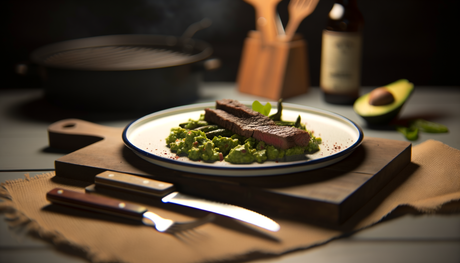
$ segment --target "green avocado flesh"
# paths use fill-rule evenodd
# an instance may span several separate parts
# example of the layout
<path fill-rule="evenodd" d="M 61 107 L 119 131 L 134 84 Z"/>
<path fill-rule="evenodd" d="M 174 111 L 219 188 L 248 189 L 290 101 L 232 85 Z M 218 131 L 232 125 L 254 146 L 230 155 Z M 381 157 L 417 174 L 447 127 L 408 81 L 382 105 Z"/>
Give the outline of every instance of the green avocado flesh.
<path fill-rule="evenodd" d="M 405 79 L 401 79 L 385 86 L 385 87 L 394 97 L 394 102 L 386 105 L 376 106 L 369 104 L 369 97 L 370 93 L 365 94 L 356 100 L 354 104 L 354 111 L 370 124 L 384 124 L 389 122 L 397 116 L 405 102 L 406 102 L 413 90 L 413 84 Z"/>
<path fill-rule="evenodd" d="M 195 161 L 201 160 L 206 162 L 225 161 L 235 164 L 246 164 L 255 162 L 262 163 L 268 160 L 273 161 L 294 161 L 300 158 L 305 159 L 305 154 L 310 154 L 319 151 L 319 146 L 322 142 L 321 138 L 315 137 L 311 132 L 310 135 L 311 138 L 308 147 L 295 146 L 285 150 L 277 148 L 271 145 L 268 145 L 251 137 L 247 138 L 234 134 L 230 137 L 220 136 L 216 136 L 212 139 L 208 139 L 203 131 L 197 130 L 190 130 L 178 127 L 174 127 L 166 139 L 166 143 L 170 147 L 171 151 Z"/>

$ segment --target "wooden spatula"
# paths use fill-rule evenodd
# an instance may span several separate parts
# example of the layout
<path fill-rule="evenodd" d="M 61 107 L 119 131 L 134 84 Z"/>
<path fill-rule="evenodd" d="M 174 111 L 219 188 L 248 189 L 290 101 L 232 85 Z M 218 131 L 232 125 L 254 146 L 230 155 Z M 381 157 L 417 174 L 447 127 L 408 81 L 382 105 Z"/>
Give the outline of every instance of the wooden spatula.
<path fill-rule="evenodd" d="M 289 16 L 289 20 L 286 28 L 286 32 L 285 36 L 280 36 L 280 38 L 286 41 L 291 41 L 300 23 L 309 15 L 314 11 L 316 7 L 319 0 L 291 0 L 288 6 Z"/>

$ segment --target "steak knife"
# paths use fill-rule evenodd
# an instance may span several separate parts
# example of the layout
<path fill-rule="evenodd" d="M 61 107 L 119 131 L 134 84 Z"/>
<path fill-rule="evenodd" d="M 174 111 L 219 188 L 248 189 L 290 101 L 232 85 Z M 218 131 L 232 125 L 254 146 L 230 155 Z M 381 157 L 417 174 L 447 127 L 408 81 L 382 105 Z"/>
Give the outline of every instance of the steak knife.
<path fill-rule="evenodd" d="M 139 221 L 146 225 L 154 227 L 157 231 L 162 232 L 174 233 L 188 230 L 202 225 L 212 221 L 214 218 L 214 214 L 208 214 L 208 216 L 195 220 L 187 222 L 176 222 L 170 219 L 164 218 L 148 210 L 144 207 L 139 205 L 108 197 L 83 193 L 61 188 L 56 188 L 46 193 L 47 200 L 53 203 L 65 205 L 92 211 L 128 218 Z"/>
<path fill-rule="evenodd" d="M 109 171 L 98 174 L 95 178 L 95 183 L 96 187 L 100 186 L 115 189 L 119 189 L 131 192 L 141 193 L 160 198 L 163 203 L 171 203 L 189 207 L 206 211 L 236 219 L 275 232 L 280 229 L 279 224 L 267 217 L 256 212 L 237 206 L 229 204 L 215 202 L 183 194 L 176 190 L 173 184 L 134 175 Z M 94 186 L 89 186 L 86 191 L 94 191 Z"/>

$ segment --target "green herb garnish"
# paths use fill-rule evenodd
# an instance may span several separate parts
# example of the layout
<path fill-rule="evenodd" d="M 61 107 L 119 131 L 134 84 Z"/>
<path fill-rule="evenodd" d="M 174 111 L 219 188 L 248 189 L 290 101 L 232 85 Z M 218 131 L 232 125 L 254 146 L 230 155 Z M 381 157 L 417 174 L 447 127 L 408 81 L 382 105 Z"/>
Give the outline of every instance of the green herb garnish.
<path fill-rule="evenodd" d="M 268 101 L 267 104 L 263 105 L 258 101 L 257 100 L 253 102 L 252 107 L 253 110 L 258 112 L 264 115 L 264 116 L 268 116 L 271 110 L 271 105 Z"/>
<path fill-rule="evenodd" d="M 398 132 L 402 133 L 406 138 L 407 139 L 413 141 L 418 139 L 418 128 L 405 127 L 401 126 L 397 126 L 396 128 Z"/>
<path fill-rule="evenodd" d="M 446 133 L 448 132 L 448 128 L 444 125 L 428 121 L 421 119 L 417 119 L 410 122 L 409 127 L 400 126 L 396 126 L 397 131 L 403 134 L 406 138 L 407 139 L 413 141 L 418 139 L 418 134 L 420 130 L 420 132 L 433 133 Z"/>
<path fill-rule="evenodd" d="M 428 133 L 444 133 L 448 132 L 448 128 L 444 125 L 428 121 L 421 119 L 417 119 L 411 122 L 410 127 L 417 128 L 421 131 Z"/>
<path fill-rule="evenodd" d="M 277 112 L 274 114 L 269 116 L 269 118 L 273 120 L 274 121 L 281 121 L 282 113 L 282 108 L 283 110 L 282 103 L 282 99 L 279 99 L 277 108 Z"/>

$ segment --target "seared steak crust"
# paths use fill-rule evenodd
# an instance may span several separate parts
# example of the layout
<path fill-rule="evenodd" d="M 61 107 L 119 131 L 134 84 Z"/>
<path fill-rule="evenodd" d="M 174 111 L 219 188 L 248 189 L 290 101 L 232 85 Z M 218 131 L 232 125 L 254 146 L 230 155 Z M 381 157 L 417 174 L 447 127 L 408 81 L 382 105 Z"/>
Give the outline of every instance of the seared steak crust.
<path fill-rule="evenodd" d="M 304 130 L 289 126 L 260 126 L 253 130 L 255 131 L 252 136 L 259 141 L 263 141 L 276 147 L 283 149 L 287 149 L 296 146 L 308 146 L 310 139 L 310 135 Z"/>
<path fill-rule="evenodd" d="M 225 128 L 235 133 L 243 136 L 248 138 L 252 136 L 254 132 L 254 128 L 258 127 L 257 123 L 259 118 L 258 117 L 246 118 L 241 118 L 219 109 L 211 109 L 207 108 L 205 111 L 205 120 L 216 124 Z"/>
<path fill-rule="evenodd" d="M 236 100 L 228 99 L 223 99 L 221 100 L 217 100 L 216 103 L 216 109 L 220 109 L 238 117 L 242 118 L 261 117 L 267 118 L 267 117 L 258 112 L 253 110 L 245 105 Z M 272 125 L 275 125 L 274 121 Z"/>
<path fill-rule="evenodd" d="M 251 113 L 252 110 L 236 101 L 230 100 L 226 100 L 228 103 L 224 106 L 222 106 L 224 100 L 221 100 L 216 107 L 220 107 L 222 109 L 205 109 L 205 120 L 221 126 L 237 134 L 247 137 L 253 137 L 258 140 L 282 149 L 287 149 L 297 145 L 302 146 L 308 146 L 310 138 L 309 134 L 305 131 L 294 127 L 284 126 L 277 126 L 273 120 L 257 112 L 257 114 Z M 222 110 L 224 109 L 230 109 L 229 112 Z M 240 116 L 247 116 L 245 117 L 238 117 Z"/>

